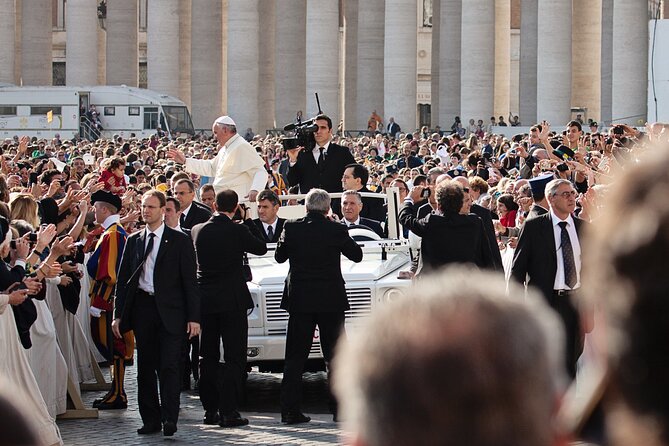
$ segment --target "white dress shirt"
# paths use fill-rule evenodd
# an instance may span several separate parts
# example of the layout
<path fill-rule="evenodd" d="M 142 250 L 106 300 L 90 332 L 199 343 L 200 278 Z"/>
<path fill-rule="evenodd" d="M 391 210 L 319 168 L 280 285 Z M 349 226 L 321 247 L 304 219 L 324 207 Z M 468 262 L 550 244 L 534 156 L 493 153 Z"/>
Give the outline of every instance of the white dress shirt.
<path fill-rule="evenodd" d="M 329 140 L 327 143 L 321 146 L 318 145 L 317 143 L 313 150 L 312 148 L 312 153 L 316 162 L 317 163 L 318 163 L 318 159 L 320 155 L 320 151 L 319 148 L 321 147 L 324 148 L 323 153 L 323 160 L 324 160 L 327 154 L 328 149 L 330 142 Z"/>
<path fill-rule="evenodd" d="M 564 264 L 563 255 L 561 247 L 561 236 L 562 230 L 558 223 L 563 221 L 567 221 L 567 231 L 569 235 L 574 257 L 576 271 L 577 277 L 577 281 L 573 289 L 578 289 L 581 284 L 580 280 L 581 260 L 581 251 L 580 244 L 572 216 L 570 215 L 566 220 L 562 220 L 554 214 L 551 209 L 550 213 L 554 234 L 557 263 L 557 269 L 554 284 L 554 290 L 571 290 L 566 284 L 564 269 Z"/>
<path fill-rule="evenodd" d="M 265 233 L 266 234 L 268 234 L 268 228 L 271 227 L 272 227 L 273 234 L 276 235 L 276 233 L 278 218 L 276 218 L 273 223 L 270 224 L 263 222 L 262 223 Z"/>
<path fill-rule="evenodd" d="M 139 288 L 150 294 L 155 294 L 154 281 L 154 274 L 155 264 L 165 227 L 164 222 L 152 233 L 155 234 L 152 250 L 146 258 L 139 280 Z M 149 231 L 147 226 L 145 237 L 145 251 L 150 238 L 149 234 L 153 231 Z"/>
<path fill-rule="evenodd" d="M 357 220 L 353 222 L 348 221 L 346 218 L 343 218 L 342 220 L 346 226 L 359 225 L 360 225 L 360 217 L 358 216 Z"/>

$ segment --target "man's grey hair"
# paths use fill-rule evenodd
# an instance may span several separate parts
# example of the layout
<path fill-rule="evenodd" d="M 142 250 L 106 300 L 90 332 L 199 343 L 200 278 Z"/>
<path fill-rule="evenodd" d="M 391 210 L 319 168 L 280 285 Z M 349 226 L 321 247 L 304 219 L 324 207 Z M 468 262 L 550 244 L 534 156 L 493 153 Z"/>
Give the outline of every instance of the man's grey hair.
<path fill-rule="evenodd" d="M 554 179 L 549 182 L 546 186 L 545 191 L 545 196 L 547 197 L 551 197 L 555 195 L 556 194 L 559 187 L 566 184 L 572 186 L 572 185 L 571 181 L 564 179 Z"/>
<path fill-rule="evenodd" d="M 334 391 L 339 400 L 342 418 L 361 443 L 370 446 L 466 444 L 472 446 L 489 446 L 503 444 L 534 446 L 550 444 L 553 436 L 551 425 L 558 396 L 566 384 L 562 350 L 564 341 L 562 325 L 536 292 L 530 290 L 523 302 L 524 289 L 510 282 L 508 297 L 504 277 L 463 267 L 445 270 L 420 282 L 380 308 L 348 341 L 340 343 L 334 365 Z"/>
<path fill-rule="evenodd" d="M 362 202 L 362 198 L 361 194 L 357 191 L 353 190 L 347 190 L 342 193 L 342 201 L 343 201 L 344 196 L 353 196 L 357 197 L 357 201 L 360 203 Z"/>
<path fill-rule="evenodd" d="M 237 130 L 235 125 L 233 125 L 218 123 L 216 123 L 215 121 L 214 126 L 216 126 L 230 130 L 233 133 L 237 133 Z"/>
<path fill-rule="evenodd" d="M 329 194 L 325 190 L 314 188 L 308 192 L 305 198 L 305 202 L 306 208 L 308 212 L 316 212 L 324 214 L 328 213 L 330 209 L 331 201 Z"/>

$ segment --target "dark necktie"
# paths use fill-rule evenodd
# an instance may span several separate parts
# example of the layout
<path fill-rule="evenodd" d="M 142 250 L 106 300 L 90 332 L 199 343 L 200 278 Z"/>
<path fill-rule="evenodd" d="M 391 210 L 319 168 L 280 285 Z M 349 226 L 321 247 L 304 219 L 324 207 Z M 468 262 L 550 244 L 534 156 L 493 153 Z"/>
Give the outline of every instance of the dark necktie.
<path fill-rule="evenodd" d="M 319 154 L 317 162 L 318 167 L 319 166 L 322 164 L 323 158 L 324 149 L 323 147 L 319 147 Z"/>
<path fill-rule="evenodd" d="M 273 228 L 270 224 L 267 229 L 267 234 L 268 240 L 272 241 L 274 234 Z"/>
<path fill-rule="evenodd" d="M 186 215 L 182 213 L 180 216 L 180 226 L 183 226 L 185 222 L 186 216 Z"/>
<path fill-rule="evenodd" d="M 564 268 L 565 283 L 571 290 L 577 284 L 577 276 L 574 255 L 570 237 L 566 227 L 568 223 L 563 221 L 558 223 L 561 228 L 561 244 Z"/>
<path fill-rule="evenodd" d="M 153 249 L 155 234 L 153 233 L 149 233 L 149 240 L 147 245 L 145 251 L 143 259 L 143 263 L 145 262 Z"/>

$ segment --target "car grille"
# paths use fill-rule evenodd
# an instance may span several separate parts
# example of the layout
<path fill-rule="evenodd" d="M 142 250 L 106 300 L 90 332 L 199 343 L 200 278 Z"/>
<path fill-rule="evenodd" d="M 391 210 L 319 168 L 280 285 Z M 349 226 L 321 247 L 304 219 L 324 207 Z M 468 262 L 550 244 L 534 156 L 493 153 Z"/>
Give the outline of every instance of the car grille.
<path fill-rule="evenodd" d="M 280 308 L 281 299 L 283 295 L 283 291 L 268 291 L 265 296 L 265 312 L 267 332 L 268 335 L 285 335 L 287 332 L 287 327 L 289 314 Z M 371 288 L 347 288 L 347 293 L 350 309 L 346 311 L 346 317 L 347 321 L 368 315 L 371 311 Z M 312 353 L 315 351 L 312 346 Z"/>

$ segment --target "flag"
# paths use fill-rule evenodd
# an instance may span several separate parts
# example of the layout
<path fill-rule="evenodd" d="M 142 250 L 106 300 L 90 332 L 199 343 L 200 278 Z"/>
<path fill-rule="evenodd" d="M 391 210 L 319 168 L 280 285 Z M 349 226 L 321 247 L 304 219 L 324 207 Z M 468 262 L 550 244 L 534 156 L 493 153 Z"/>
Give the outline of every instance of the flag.
<path fill-rule="evenodd" d="M 53 114 L 52 110 L 49 110 L 46 115 L 47 117 L 47 122 L 50 123 L 53 121 Z"/>

